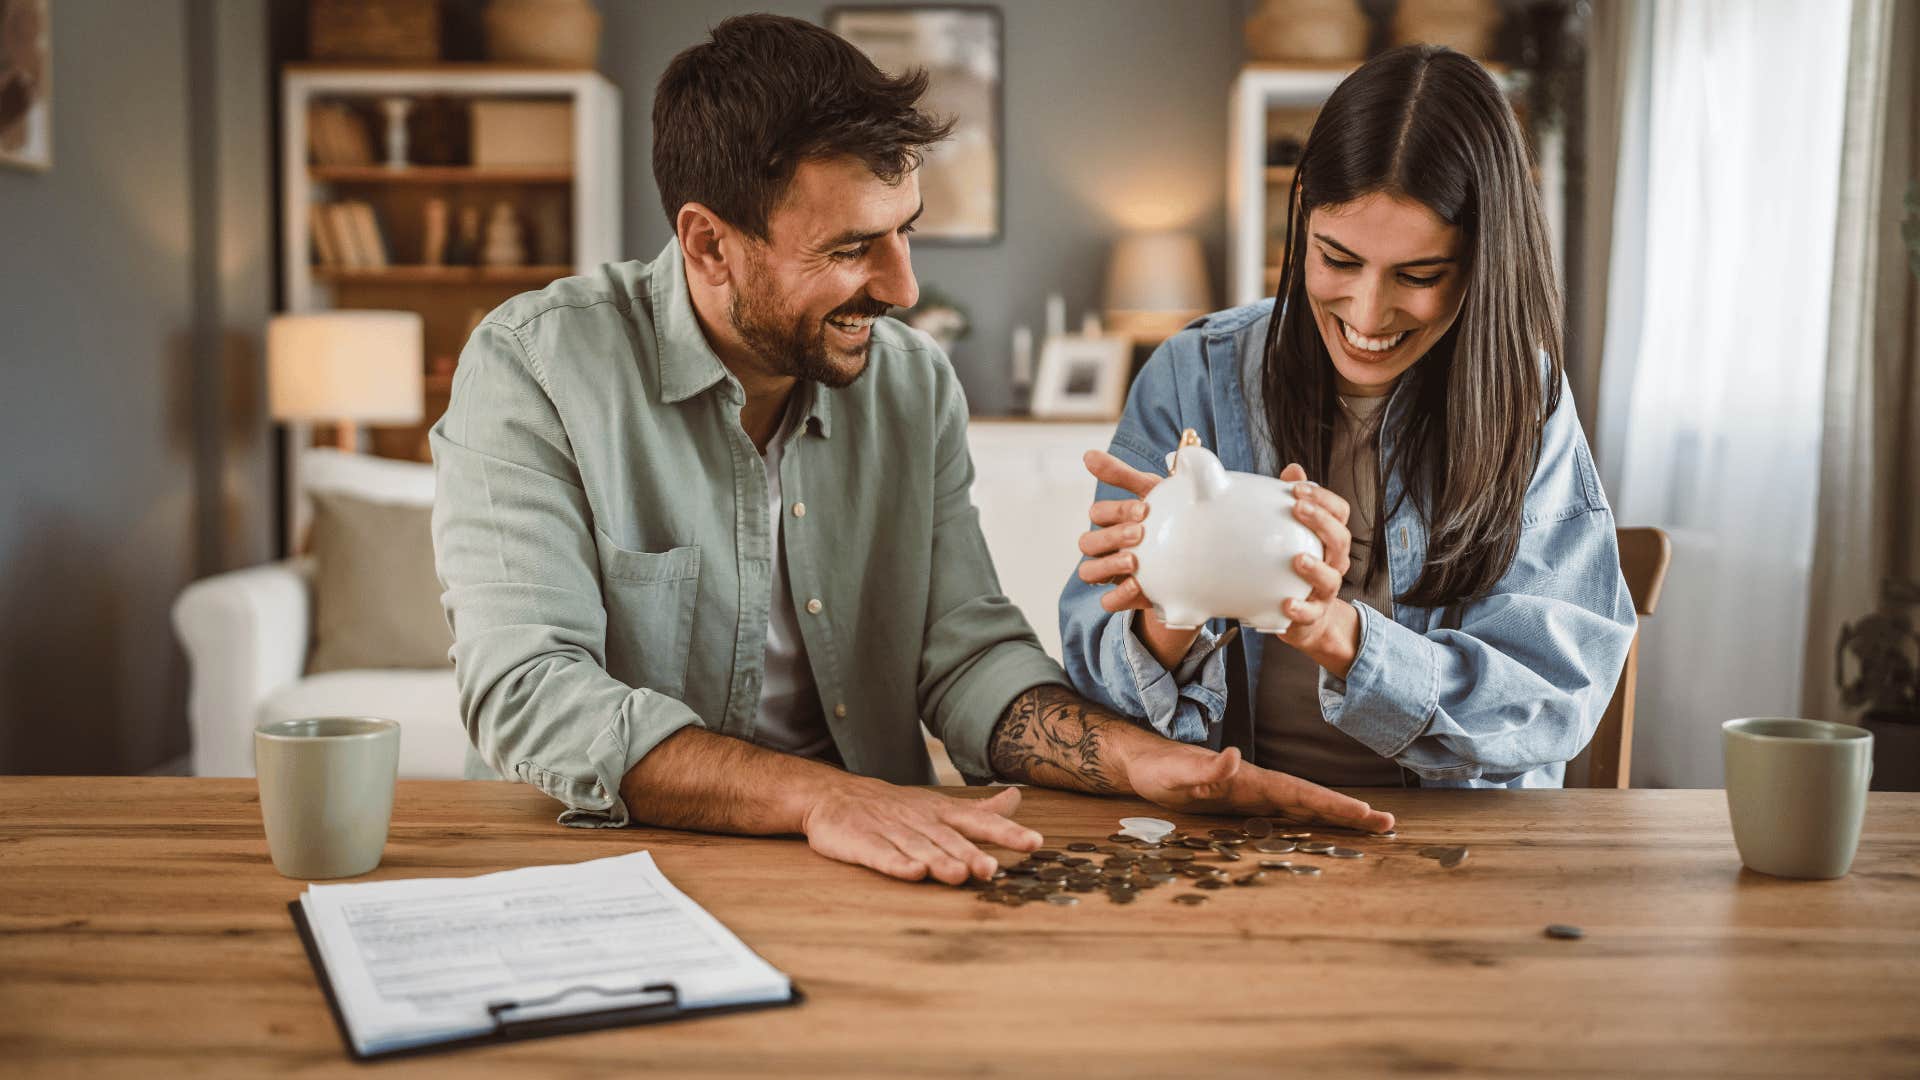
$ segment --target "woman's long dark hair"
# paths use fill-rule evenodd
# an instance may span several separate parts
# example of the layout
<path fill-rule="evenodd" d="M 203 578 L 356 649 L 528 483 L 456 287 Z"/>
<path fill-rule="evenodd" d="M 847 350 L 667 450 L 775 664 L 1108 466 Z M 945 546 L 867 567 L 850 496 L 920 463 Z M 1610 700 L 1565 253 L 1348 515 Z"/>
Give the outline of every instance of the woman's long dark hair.
<path fill-rule="evenodd" d="M 1299 462 L 1315 480 L 1327 476 L 1337 400 L 1334 370 L 1304 290 L 1308 214 L 1317 207 L 1337 206 L 1376 192 L 1411 198 L 1463 232 L 1460 263 L 1467 277 L 1459 317 L 1446 334 L 1402 376 L 1409 401 L 1389 416 L 1393 449 L 1382 473 L 1400 472 L 1430 533 L 1424 568 L 1400 602 L 1419 607 L 1443 607 L 1487 594 L 1509 567 L 1518 547 L 1525 497 L 1535 466 L 1545 419 L 1558 405 L 1562 376 L 1561 305 L 1548 237 L 1519 123 L 1492 77 L 1468 57 L 1443 47 L 1412 45 L 1393 49 L 1365 63 L 1337 87 L 1319 114 L 1303 152 L 1289 197 L 1289 243 L 1263 356 L 1262 380 L 1269 432 L 1280 462 Z M 1376 504 L 1367 575 L 1384 572 L 1386 507 Z M 1544 351 L 1550 368 L 1543 381 L 1539 357 Z"/>

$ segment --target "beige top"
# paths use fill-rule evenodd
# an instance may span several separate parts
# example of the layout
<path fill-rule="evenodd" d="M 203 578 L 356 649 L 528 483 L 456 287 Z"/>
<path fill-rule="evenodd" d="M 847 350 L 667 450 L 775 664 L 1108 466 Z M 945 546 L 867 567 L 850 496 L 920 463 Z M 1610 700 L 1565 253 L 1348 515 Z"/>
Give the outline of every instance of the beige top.
<path fill-rule="evenodd" d="M 1319 666 L 1293 648 L 1271 638 L 1263 643 L 1254 717 L 1256 760 L 1261 765 L 1328 786 L 1404 786 L 1403 769 L 1325 721 L 1319 703 Z M 1343 600 L 1362 601 L 1384 614 L 1391 614 L 1391 589 L 1387 573 L 1381 572 L 1366 590 L 1357 586 L 1366 576 L 1376 507 L 1379 465 L 1378 426 L 1387 397 L 1340 397 L 1325 485 L 1351 504 L 1349 527 L 1353 535 L 1351 566 L 1338 594 Z"/>

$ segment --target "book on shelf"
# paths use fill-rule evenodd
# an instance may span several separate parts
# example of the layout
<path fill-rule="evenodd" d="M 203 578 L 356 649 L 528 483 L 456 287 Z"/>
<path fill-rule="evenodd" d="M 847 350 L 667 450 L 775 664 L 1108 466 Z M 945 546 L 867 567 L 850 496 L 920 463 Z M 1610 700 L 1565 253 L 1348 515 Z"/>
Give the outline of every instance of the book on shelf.
<path fill-rule="evenodd" d="M 341 104 L 314 104 L 308 109 L 309 147 L 312 163 L 321 166 L 362 166 L 372 164 L 374 159 L 372 135 L 360 117 L 350 108 Z"/>
<path fill-rule="evenodd" d="M 368 270 L 387 269 L 393 261 L 377 213 L 369 203 L 357 200 L 344 200 L 314 205 L 309 216 L 317 265 L 325 269 Z"/>

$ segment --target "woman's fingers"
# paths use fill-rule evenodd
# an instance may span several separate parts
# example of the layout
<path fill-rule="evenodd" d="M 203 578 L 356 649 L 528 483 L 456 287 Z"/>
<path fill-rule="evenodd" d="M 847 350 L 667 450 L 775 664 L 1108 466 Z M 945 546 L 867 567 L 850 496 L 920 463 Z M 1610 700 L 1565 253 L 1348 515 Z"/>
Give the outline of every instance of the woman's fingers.
<path fill-rule="evenodd" d="M 1117 612 L 1130 609 L 1145 609 L 1151 607 L 1136 578 L 1127 577 L 1112 589 L 1103 594 L 1100 599 L 1103 609 L 1109 612 Z"/>
<path fill-rule="evenodd" d="M 1076 571 L 1081 580 L 1090 584 L 1104 584 L 1111 580 L 1131 575 L 1137 568 L 1137 559 L 1132 552 L 1122 552 L 1115 554 L 1083 560 Z"/>
<path fill-rule="evenodd" d="M 1149 508 L 1147 503 L 1139 498 L 1125 500 L 1104 500 L 1095 502 L 1090 506 L 1089 519 L 1092 524 L 1103 527 L 1144 520 Z"/>
<path fill-rule="evenodd" d="M 1159 482 L 1159 477 L 1133 468 L 1113 455 L 1104 451 L 1095 450 L 1086 452 L 1083 458 L 1084 465 L 1093 476 L 1103 482 L 1142 497 L 1148 494 Z"/>
<path fill-rule="evenodd" d="M 1324 509 L 1343 525 L 1350 520 L 1351 507 L 1346 499 L 1323 485 L 1302 482 L 1295 485 L 1293 491 L 1297 499 L 1310 502 Z"/>
<path fill-rule="evenodd" d="M 1093 530 L 1082 534 L 1079 540 L 1079 547 L 1084 556 L 1098 556 L 1110 554 L 1139 544 L 1144 536 L 1144 527 L 1138 524 L 1124 524 Z"/>
<path fill-rule="evenodd" d="M 1351 535 L 1343 521 L 1337 518 L 1318 501 L 1301 499 L 1296 502 L 1293 513 L 1297 520 L 1308 527 L 1322 542 L 1325 561 L 1339 573 L 1344 574 L 1350 565 Z"/>
<path fill-rule="evenodd" d="M 1289 463 L 1282 471 L 1279 476 L 1282 481 L 1291 482 L 1302 482 L 1308 479 L 1304 469 L 1299 463 Z"/>
<path fill-rule="evenodd" d="M 1337 596 L 1343 577 L 1324 561 L 1307 554 L 1302 554 L 1294 559 L 1294 569 L 1309 585 L 1312 591 L 1308 599 L 1316 601 L 1327 601 Z"/>

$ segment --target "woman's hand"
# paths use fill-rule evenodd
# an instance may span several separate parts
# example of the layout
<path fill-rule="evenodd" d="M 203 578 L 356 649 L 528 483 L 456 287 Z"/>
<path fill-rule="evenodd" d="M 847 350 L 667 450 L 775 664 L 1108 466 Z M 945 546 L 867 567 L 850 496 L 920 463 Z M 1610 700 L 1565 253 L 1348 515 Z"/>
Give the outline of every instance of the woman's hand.
<path fill-rule="evenodd" d="M 1089 520 L 1096 527 L 1082 535 L 1079 547 L 1085 557 L 1076 571 L 1082 581 L 1096 585 L 1112 583 L 1114 587 L 1099 598 L 1103 609 L 1112 613 L 1137 608 L 1145 613 L 1135 621 L 1140 638 L 1158 662 L 1169 671 L 1175 669 L 1200 631 L 1179 631 L 1166 629 L 1134 576 L 1138 561 L 1130 549 L 1144 540 L 1144 520 L 1149 509 L 1143 498 L 1157 486 L 1161 478 L 1135 469 L 1107 452 L 1094 450 L 1083 456 L 1087 470 L 1098 480 L 1131 493 L 1135 499 L 1097 500 L 1090 505 Z"/>
<path fill-rule="evenodd" d="M 1288 631 L 1277 636 L 1340 678 L 1346 678 L 1358 649 L 1359 615 L 1352 605 L 1338 597 L 1339 588 L 1351 565 L 1352 536 L 1347 525 L 1351 509 L 1346 500 L 1326 487 L 1307 481 L 1305 470 L 1295 462 L 1284 469 L 1278 478 L 1292 483 L 1296 501 L 1294 516 L 1320 539 L 1324 549 L 1323 558 L 1304 553 L 1294 558 L 1293 568 L 1313 590 L 1305 600 L 1286 600 L 1281 611 L 1291 620 Z"/>

